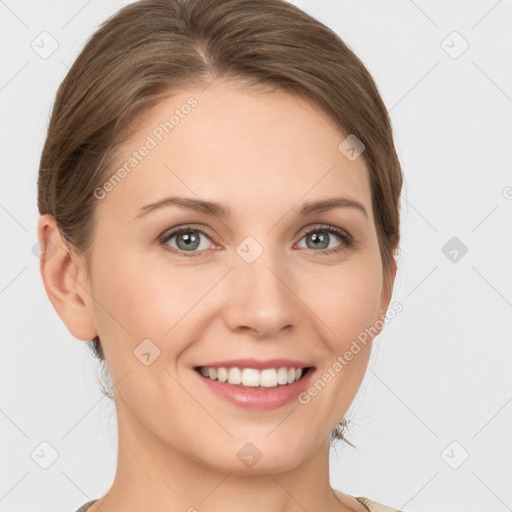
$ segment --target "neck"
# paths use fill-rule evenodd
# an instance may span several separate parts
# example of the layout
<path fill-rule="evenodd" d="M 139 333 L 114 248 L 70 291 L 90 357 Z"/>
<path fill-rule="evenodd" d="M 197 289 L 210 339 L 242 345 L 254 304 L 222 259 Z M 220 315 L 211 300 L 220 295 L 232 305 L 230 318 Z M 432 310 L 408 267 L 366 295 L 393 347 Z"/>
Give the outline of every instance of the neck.
<path fill-rule="evenodd" d="M 117 468 L 114 481 L 108 493 L 98 500 L 89 511 L 114 512 L 137 512 L 141 510 L 203 512 L 225 511 L 254 512 L 255 503 L 267 512 L 303 512 L 307 510 L 316 510 L 344 512 L 361 509 L 351 507 L 345 496 L 331 488 L 329 480 L 329 443 L 328 439 L 308 458 L 299 465 L 290 470 L 273 473 L 264 469 L 256 473 L 254 469 L 248 474 L 242 470 L 238 472 L 206 465 L 204 460 L 194 460 L 185 447 L 170 446 L 147 430 L 131 412 L 122 399 L 117 399 L 116 404 L 119 431 Z"/>

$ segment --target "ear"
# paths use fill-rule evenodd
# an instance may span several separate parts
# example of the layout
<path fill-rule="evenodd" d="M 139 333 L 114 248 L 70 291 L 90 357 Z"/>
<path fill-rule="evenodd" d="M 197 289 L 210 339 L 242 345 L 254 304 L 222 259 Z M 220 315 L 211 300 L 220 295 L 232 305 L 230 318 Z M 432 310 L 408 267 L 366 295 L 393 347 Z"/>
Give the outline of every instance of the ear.
<path fill-rule="evenodd" d="M 383 286 L 381 294 L 381 298 L 379 312 L 379 318 L 384 320 L 387 311 L 391 300 L 393 290 L 393 286 L 397 271 L 397 264 L 395 256 L 393 256 L 392 261 L 392 265 L 387 274 L 388 275 L 384 275 Z M 383 329 L 381 328 L 379 332 Z"/>
<path fill-rule="evenodd" d="M 37 228 L 40 250 L 40 270 L 46 292 L 54 308 L 73 336 L 84 341 L 90 340 L 97 336 L 97 331 L 93 322 L 91 307 L 92 301 L 86 274 L 85 262 L 77 256 L 73 259 L 70 251 L 64 242 L 54 217 L 48 213 L 39 217 Z"/>
<path fill-rule="evenodd" d="M 397 271 L 397 264 L 396 259 L 393 255 L 391 267 L 388 272 L 384 277 L 383 287 L 382 291 L 381 300 L 381 313 L 385 314 L 389 306 L 391 299 L 393 290 L 393 286 L 395 279 Z"/>

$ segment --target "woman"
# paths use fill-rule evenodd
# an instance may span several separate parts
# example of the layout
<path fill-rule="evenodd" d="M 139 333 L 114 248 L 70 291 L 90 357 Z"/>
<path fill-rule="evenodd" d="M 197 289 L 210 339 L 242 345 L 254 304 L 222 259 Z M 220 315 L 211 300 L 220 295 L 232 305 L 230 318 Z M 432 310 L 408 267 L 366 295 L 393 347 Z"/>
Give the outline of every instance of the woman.
<path fill-rule="evenodd" d="M 395 254 L 399 240 L 399 204 L 402 176 L 386 108 L 368 71 L 335 33 L 294 6 L 282 0 L 144 0 L 124 7 L 95 33 L 72 66 L 57 95 L 40 164 L 38 187 L 38 234 L 42 244 L 41 273 L 49 299 L 72 334 L 80 340 L 93 340 L 94 353 L 105 363 L 112 386 L 119 431 L 117 472 L 111 488 L 103 497 L 84 504 L 79 511 L 104 512 L 146 510 L 251 511 L 262 506 L 268 511 L 389 511 L 396 510 L 331 488 L 329 481 L 329 441 L 344 440 L 344 417 L 364 377 L 374 337 L 382 330 L 396 272 Z"/>

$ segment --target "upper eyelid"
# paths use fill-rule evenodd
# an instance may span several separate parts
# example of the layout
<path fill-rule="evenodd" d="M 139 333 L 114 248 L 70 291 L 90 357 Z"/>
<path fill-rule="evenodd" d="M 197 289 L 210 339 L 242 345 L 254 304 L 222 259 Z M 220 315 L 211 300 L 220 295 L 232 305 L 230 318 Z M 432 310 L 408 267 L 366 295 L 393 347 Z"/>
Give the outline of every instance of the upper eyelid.
<path fill-rule="evenodd" d="M 164 231 L 158 238 L 160 240 L 164 240 L 169 239 L 184 231 L 189 230 L 196 230 L 204 234 L 210 238 L 214 238 L 209 234 L 208 229 L 201 225 L 187 224 L 183 224 L 185 225 L 174 227 L 175 228 L 170 228 Z"/>
<path fill-rule="evenodd" d="M 209 233 L 207 228 L 202 225 L 198 225 L 191 223 L 166 230 L 158 239 L 162 241 L 162 243 L 166 243 L 171 239 L 187 229 L 196 230 L 208 237 L 213 242 L 215 237 Z M 294 238 L 302 234 L 301 239 L 311 231 L 326 229 L 325 230 L 333 229 L 334 230 L 334 234 L 340 236 L 344 235 L 351 240 L 353 238 L 350 232 L 345 229 L 332 224 L 322 223 L 313 223 L 300 229 L 294 236 Z M 343 233 L 337 233 L 338 230 Z"/>

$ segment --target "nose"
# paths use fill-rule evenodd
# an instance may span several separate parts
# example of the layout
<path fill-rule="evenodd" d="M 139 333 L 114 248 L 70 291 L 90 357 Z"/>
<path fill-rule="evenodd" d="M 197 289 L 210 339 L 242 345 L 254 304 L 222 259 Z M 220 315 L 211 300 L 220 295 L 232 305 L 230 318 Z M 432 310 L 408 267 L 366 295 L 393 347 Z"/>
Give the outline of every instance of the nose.
<path fill-rule="evenodd" d="M 293 291 L 293 281 L 289 267 L 265 250 L 254 262 L 249 263 L 237 257 L 233 268 L 229 274 L 229 281 L 226 288 L 226 299 L 224 305 L 225 320 L 229 328 L 234 332 L 247 333 L 260 338 L 276 337 L 286 330 L 291 330 L 298 323 L 300 303 Z"/>

